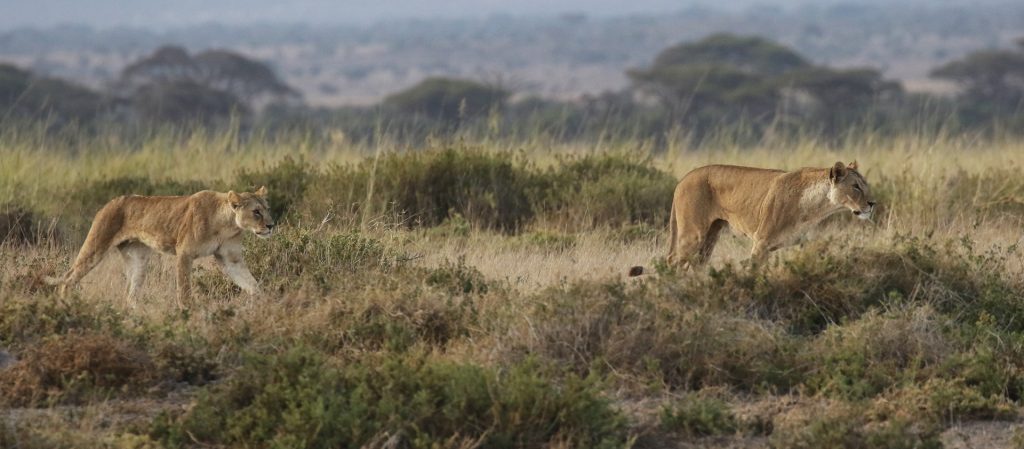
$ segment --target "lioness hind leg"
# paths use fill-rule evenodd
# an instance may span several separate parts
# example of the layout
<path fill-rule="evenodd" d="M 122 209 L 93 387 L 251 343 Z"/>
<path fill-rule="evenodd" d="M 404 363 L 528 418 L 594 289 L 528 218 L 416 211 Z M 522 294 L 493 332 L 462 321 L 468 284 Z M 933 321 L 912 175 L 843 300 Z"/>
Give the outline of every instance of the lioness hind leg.
<path fill-rule="evenodd" d="M 146 276 L 146 267 L 152 251 L 146 245 L 139 242 L 126 242 L 117 246 L 125 264 L 125 273 L 127 282 L 126 291 L 126 301 L 130 307 L 134 307 L 137 301 L 141 288 Z"/>
<path fill-rule="evenodd" d="M 80 280 L 100 263 L 112 244 L 113 239 L 113 235 L 94 235 L 91 231 L 68 273 L 64 277 L 59 293 L 61 297 L 65 297 L 69 288 L 75 286 Z"/>
<path fill-rule="evenodd" d="M 700 252 L 703 246 L 705 233 L 701 232 L 689 232 L 683 231 L 678 233 L 678 240 L 670 253 L 668 257 L 668 264 L 685 270 L 691 267 L 695 262 L 699 262 L 700 256 Z"/>
<path fill-rule="evenodd" d="M 708 220 L 696 220 L 692 217 L 686 217 L 681 215 L 677 217 L 676 223 L 681 224 L 672 235 L 675 240 L 670 248 L 668 259 L 668 264 L 684 269 L 704 264 L 710 256 L 717 242 L 719 232 L 728 224 L 723 220 L 716 219 Z"/>
<path fill-rule="evenodd" d="M 699 265 L 703 265 L 710 259 L 718 240 L 721 231 L 729 224 L 724 220 L 719 219 L 712 222 L 702 241 L 695 261 Z"/>

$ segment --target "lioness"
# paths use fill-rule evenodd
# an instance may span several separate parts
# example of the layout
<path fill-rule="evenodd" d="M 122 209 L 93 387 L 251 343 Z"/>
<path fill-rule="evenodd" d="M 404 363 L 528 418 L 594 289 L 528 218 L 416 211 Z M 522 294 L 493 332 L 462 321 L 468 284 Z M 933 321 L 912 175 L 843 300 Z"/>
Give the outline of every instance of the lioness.
<path fill-rule="evenodd" d="M 116 247 L 124 260 L 127 280 L 127 303 L 133 307 L 145 276 L 145 265 L 153 250 L 177 256 L 177 306 L 184 309 L 190 296 L 190 275 L 193 259 L 213 255 L 221 268 L 234 283 L 250 294 L 258 293 L 258 283 L 244 264 L 242 240 L 243 231 L 250 231 L 262 238 L 269 238 L 275 225 L 266 199 L 267 189 L 262 187 L 254 193 L 202 191 L 189 196 L 146 196 L 130 195 L 114 198 L 97 213 L 83 245 L 70 270 L 60 278 L 51 278 L 49 283 L 61 285 L 60 294 L 64 297 L 68 288 L 74 285 L 98 264 L 111 247 Z"/>
<path fill-rule="evenodd" d="M 755 261 L 763 261 L 769 253 L 789 243 L 810 226 L 843 209 L 848 209 L 861 219 L 868 219 L 876 203 L 872 198 L 866 181 L 858 171 L 856 162 L 846 165 L 839 161 L 831 168 L 806 168 L 791 172 L 738 166 L 714 165 L 697 168 L 685 175 L 675 189 L 670 217 L 671 240 L 667 258 L 669 264 L 683 267 L 704 264 L 711 255 L 721 230 L 728 226 L 754 240 L 751 255 Z M 643 275 L 643 267 L 635 266 L 629 271 L 631 276 Z"/>

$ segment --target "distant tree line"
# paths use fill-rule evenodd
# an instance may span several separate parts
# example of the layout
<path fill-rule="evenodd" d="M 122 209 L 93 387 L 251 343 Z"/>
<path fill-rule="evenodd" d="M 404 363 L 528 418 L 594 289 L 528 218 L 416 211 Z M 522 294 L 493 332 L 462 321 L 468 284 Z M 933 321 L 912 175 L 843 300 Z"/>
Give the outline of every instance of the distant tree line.
<path fill-rule="evenodd" d="M 629 88 L 585 97 L 575 101 L 556 101 L 535 97 L 517 98 L 504 86 L 460 79 L 431 78 L 387 97 L 377 105 L 368 107 L 313 108 L 305 106 L 297 92 L 278 78 L 270 66 L 231 51 L 211 50 L 191 55 L 181 47 L 166 46 L 124 68 L 117 79 L 100 92 L 57 79 L 40 77 L 11 65 L 0 65 L 0 119 L 44 119 L 52 123 L 165 123 L 211 126 L 239 116 L 249 126 L 266 129 L 323 128 L 339 129 L 356 138 L 370 138 L 386 130 L 389 136 L 415 138 L 458 130 L 529 136 L 541 134 L 567 139 L 612 134 L 656 137 L 679 131 L 698 137 L 722 129 L 741 129 L 755 139 L 769 132 L 808 132 L 837 137 L 853 129 L 892 132 L 928 124 L 955 130 L 1024 130 L 1024 38 L 1015 49 L 978 51 L 934 69 L 930 75 L 960 86 L 955 98 L 906 93 L 898 81 L 887 80 L 876 69 L 837 69 L 816 65 L 791 49 L 760 37 L 715 34 L 696 42 L 686 42 L 664 49 L 649 66 L 628 70 Z"/>
<path fill-rule="evenodd" d="M 103 90 L 96 91 L 62 80 L 38 76 L 13 66 L 0 64 L 0 108 L 8 119 L 47 120 L 56 125 L 72 122 L 87 123 L 99 121 L 156 124 L 166 123 L 204 125 L 217 124 L 234 115 L 245 117 L 269 103 L 298 102 L 299 94 L 281 81 L 267 65 L 230 51 L 208 50 L 191 56 L 182 47 L 166 46 L 124 68 L 119 77 Z"/>

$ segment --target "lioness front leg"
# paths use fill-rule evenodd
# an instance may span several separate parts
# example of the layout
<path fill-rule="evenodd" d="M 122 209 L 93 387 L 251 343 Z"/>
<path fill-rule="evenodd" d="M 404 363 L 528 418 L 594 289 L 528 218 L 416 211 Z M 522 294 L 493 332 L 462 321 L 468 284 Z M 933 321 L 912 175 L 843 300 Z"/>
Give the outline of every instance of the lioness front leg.
<path fill-rule="evenodd" d="M 754 242 L 751 252 L 751 261 L 759 265 L 764 264 L 769 257 L 770 253 L 778 248 L 778 247 L 765 240 L 758 240 Z"/>
<path fill-rule="evenodd" d="M 218 264 L 227 276 L 244 291 L 252 296 L 260 293 L 258 283 L 246 266 L 245 264 L 241 244 L 236 245 L 225 245 L 215 253 L 215 258 Z"/>
<path fill-rule="evenodd" d="M 190 279 L 193 257 L 189 254 L 179 254 L 177 259 L 176 270 L 177 292 L 177 305 L 180 310 L 183 310 L 190 305 L 191 287 Z"/>

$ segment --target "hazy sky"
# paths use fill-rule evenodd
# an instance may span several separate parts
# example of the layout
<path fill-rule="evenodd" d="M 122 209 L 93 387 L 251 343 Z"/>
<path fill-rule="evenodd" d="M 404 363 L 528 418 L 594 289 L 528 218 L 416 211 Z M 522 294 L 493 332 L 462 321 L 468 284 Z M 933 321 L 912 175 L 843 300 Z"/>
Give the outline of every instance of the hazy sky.
<path fill-rule="evenodd" d="M 690 6 L 727 4 L 733 7 L 744 7 L 753 4 L 768 4 L 786 7 L 809 3 L 837 3 L 843 0 L 735 0 L 728 2 L 706 0 L 206 0 L 0 0 L 0 30 L 24 26 L 45 27 L 63 23 L 79 23 L 101 28 L 121 25 L 162 28 L 212 22 L 239 24 L 262 22 L 297 22 L 327 24 L 346 23 L 364 24 L 380 20 L 415 18 L 451 18 L 482 17 L 495 14 L 530 15 L 553 15 L 568 12 L 582 12 L 595 16 L 634 14 L 653 14 L 677 11 Z M 886 0 L 846 0 L 847 3 L 882 2 Z M 967 0 L 938 0 L 945 3 L 971 3 Z"/>
<path fill-rule="evenodd" d="M 890 0 L 732 0 L 727 2 L 712 0 L 174 0 L 0 0 L 0 30 L 26 26 L 45 27 L 65 23 L 83 24 L 99 28 L 124 25 L 131 26 L 164 28 L 213 22 L 240 24 L 275 22 L 327 24 L 365 24 L 380 20 L 419 18 L 470 18 L 501 14 L 547 16 L 570 12 L 581 12 L 594 16 L 667 13 L 697 5 L 738 8 L 754 5 L 771 5 L 785 8 L 809 4 L 862 3 L 885 3 Z M 957 4 L 998 3 L 1010 0 L 909 0 L 927 4 Z"/>

